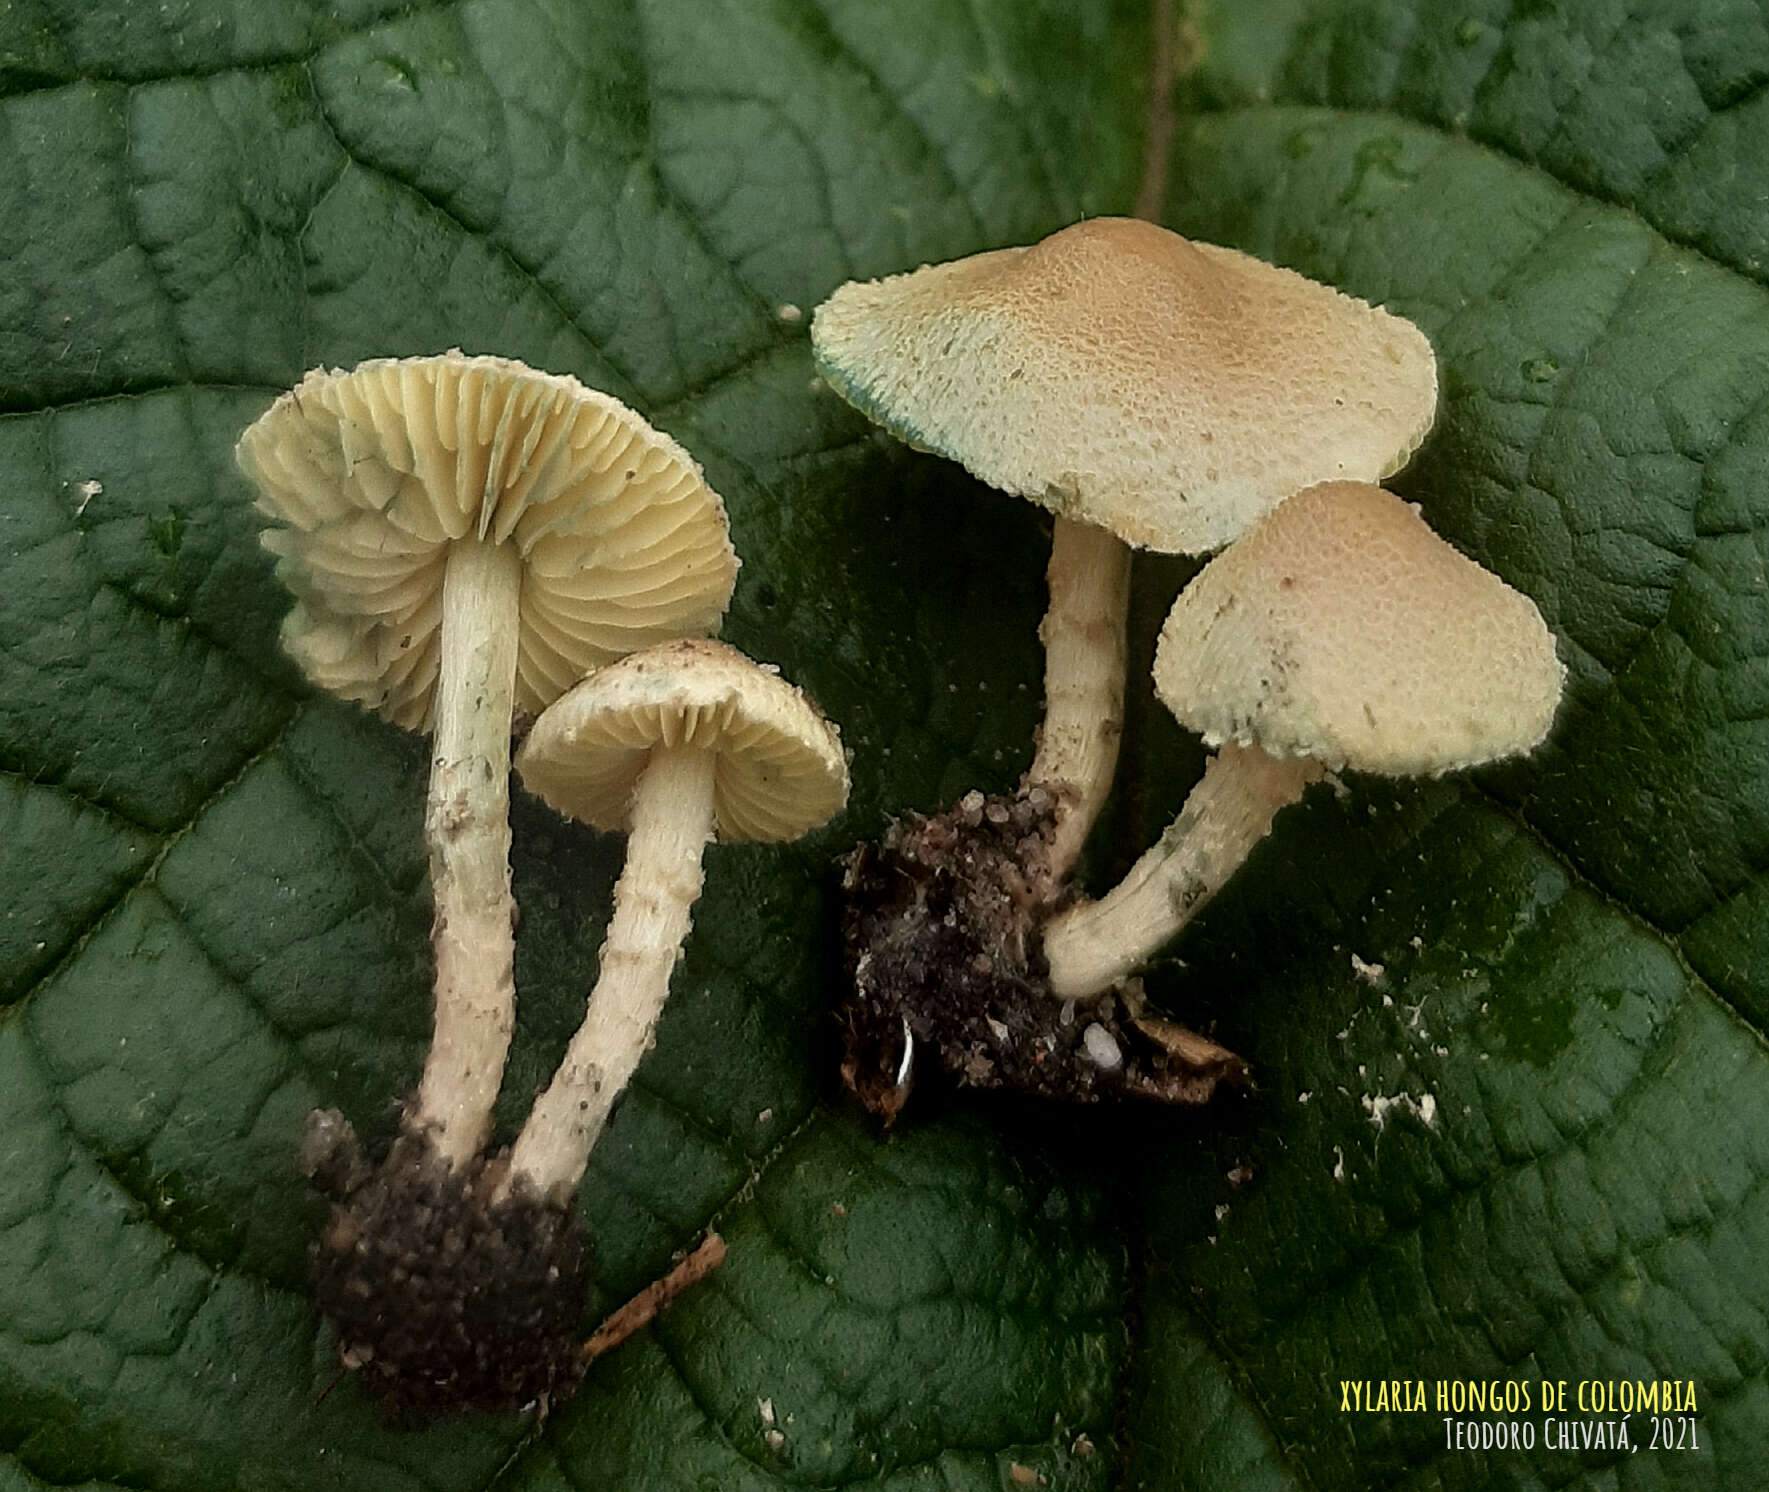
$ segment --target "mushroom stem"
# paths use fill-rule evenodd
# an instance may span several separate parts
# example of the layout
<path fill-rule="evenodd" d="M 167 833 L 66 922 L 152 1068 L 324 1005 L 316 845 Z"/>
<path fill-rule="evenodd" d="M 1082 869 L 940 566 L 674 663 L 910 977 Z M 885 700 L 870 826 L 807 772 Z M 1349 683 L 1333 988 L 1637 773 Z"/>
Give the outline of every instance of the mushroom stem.
<path fill-rule="evenodd" d="M 435 1018 L 432 1044 L 406 1126 L 412 1133 L 428 1133 L 440 1157 L 457 1168 L 479 1153 L 487 1137 L 515 1016 L 513 901 L 511 892 L 509 806 L 510 736 L 517 654 L 522 563 L 513 546 L 466 537 L 450 547 L 443 586 L 440 661 L 425 827 L 434 904 L 433 929 Z"/>
<path fill-rule="evenodd" d="M 1086 999 L 1101 993 L 1139 967 L 1178 932 L 1220 890 L 1269 831 L 1276 812 L 1299 799 L 1307 786 L 1324 776 L 1320 764 L 1306 757 L 1276 758 L 1256 746 L 1241 746 L 1229 741 L 1209 763 L 1173 823 L 1132 868 L 1121 883 L 1102 899 L 1078 905 L 1049 920 L 1042 934 L 1052 993 L 1066 999 Z"/>
<path fill-rule="evenodd" d="M 656 745 L 633 793 L 626 863 L 615 888 L 614 907 L 600 955 L 600 970 L 583 1023 L 573 1037 L 550 1085 L 537 1100 L 516 1142 L 500 1197 L 525 1181 L 541 1197 L 563 1202 L 576 1190 L 593 1147 L 620 1096 L 652 1041 L 703 882 L 702 855 L 714 832 L 714 779 L 717 756 L 713 750 L 684 743 Z"/>
<path fill-rule="evenodd" d="M 1047 578 L 1050 600 L 1039 634 L 1046 651 L 1045 716 L 1035 757 L 1025 783 L 1053 789 L 1059 806 L 1048 866 L 1053 884 L 1061 883 L 1073 865 L 1109 793 L 1118 756 L 1122 726 L 1131 549 L 1106 529 L 1058 516 L 1055 521 Z"/>

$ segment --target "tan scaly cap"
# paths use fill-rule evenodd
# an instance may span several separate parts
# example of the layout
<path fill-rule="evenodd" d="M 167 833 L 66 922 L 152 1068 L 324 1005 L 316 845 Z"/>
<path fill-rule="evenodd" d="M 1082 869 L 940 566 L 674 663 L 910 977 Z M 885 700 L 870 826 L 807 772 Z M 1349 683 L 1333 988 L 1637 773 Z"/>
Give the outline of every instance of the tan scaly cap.
<path fill-rule="evenodd" d="M 827 821 L 846 804 L 849 777 L 838 730 L 799 689 L 729 645 L 705 639 L 683 639 L 631 655 L 576 686 L 537 719 L 516 761 L 524 784 L 561 813 L 605 830 L 624 830 L 633 790 L 655 744 L 693 744 L 716 750 L 715 823 L 720 841 L 789 841 Z"/>
<path fill-rule="evenodd" d="M 621 403 L 566 376 L 540 373 L 510 359 L 451 354 L 364 362 L 351 371 L 315 369 L 241 435 L 236 459 L 259 489 L 258 511 L 284 525 L 263 535 L 298 603 L 284 624 L 284 644 L 313 682 L 409 728 L 428 728 L 437 676 L 442 578 L 450 542 L 468 536 L 513 544 L 524 562 L 516 705 L 536 713 L 586 673 L 626 653 L 672 636 L 716 630 L 731 596 L 737 565 L 722 504 L 689 454 Z"/>
<path fill-rule="evenodd" d="M 1437 536 L 1409 504 L 1374 485 L 1324 483 L 1290 498 L 1206 566 L 1180 595 L 1161 633 L 1153 671 L 1157 692 L 1179 720 L 1215 746 L 1232 739 L 1279 756 L 1312 756 L 1328 765 L 1395 775 L 1433 775 L 1528 751 L 1541 742 L 1551 726 L 1564 676 L 1553 637 L 1533 603 Z"/>
<path fill-rule="evenodd" d="M 1193 242 L 1141 220 L 1104 218 L 1081 222 L 1032 246 L 993 251 L 882 280 L 844 284 L 815 313 L 813 345 L 820 372 L 847 399 L 908 443 L 959 461 L 983 481 L 1152 549 L 1193 554 L 1219 547 L 1301 486 L 1331 478 L 1376 480 L 1403 466 L 1433 422 L 1437 375 L 1430 344 L 1413 324 L 1314 281 L 1226 248 Z"/>

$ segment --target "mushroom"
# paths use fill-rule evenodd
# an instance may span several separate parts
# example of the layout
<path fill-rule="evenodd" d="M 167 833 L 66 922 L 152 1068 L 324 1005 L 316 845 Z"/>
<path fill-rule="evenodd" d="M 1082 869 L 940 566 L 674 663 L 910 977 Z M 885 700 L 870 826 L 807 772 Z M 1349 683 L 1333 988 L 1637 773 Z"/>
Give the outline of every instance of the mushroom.
<path fill-rule="evenodd" d="M 846 802 L 849 776 L 838 731 L 798 689 L 728 645 L 690 638 L 635 653 L 573 688 L 540 716 L 522 747 L 517 763 L 524 785 L 564 815 L 605 830 L 626 829 L 629 845 L 585 1018 L 515 1143 L 499 1196 L 531 1196 L 562 1210 L 574 1195 L 592 1149 L 654 1035 L 701 888 L 703 847 L 716 835 L 722 841 L 782 842 L 796 838 L 830 819 Z"/>
<path fill-rule="evenodd" d="M 814 313 L 813 349 L 822 377 L 845 398 L 910 445 L 955 459 L 987 484 L 1038 502 L 1056 514 L 1047 578 L 1051 602 L 1039 633 L 1046 650 L 1045 723 L 1021 792 L 1041 787 L 1053 797 L 1056 816 L 1045 867 L 1053 887 L 1064 879 L 1111 787 L 1121 729 L 1130 546 L 1200 554 L 1231 540 L 1282 499 L 1310 483 L 1334 478 L 1377 480 L 1404 465 L 1435 416 L 1436 374 L 1431 346 L 1413 324 L 1338 291 L 1230 249 L 1192 242 L 1146 221 L 1104 217 L 1078 223 L 1028 247 L 1007 248 L 839 289 Z"/>
<path fill-rule="evenodd" d="M 435 1007 L 433 1043 L 392 1153 L 374 1178 L 356 1159 L 351 1129 L 334 1111 L 314 1116 L 303 1152 L 304 1166 L 340 1203 L 315 1262 L 320 1300 L 336 1326 L 341 1357 L 368 1362 L 380 1385 L 401 1401 L 523 1402 L 553 1384 L 551 1366 L 529 1375 L 511 1361 L 525 1356 L 531 1322 L 462 1318 L 462 1260 L 479 1247 L 519 1252 L 518 1232 L 486 1217 L 475 1189 L 514 1018 L 513 906 L 509 877 L 508 770 L 513 711 L 537 712 L 584 673 L 661 639 L 717 628 L 737 569 L 721 502 L 686 452 L 612 397 L 506 359 L 452 353 L 311 372 L 241 436 L 236 455 L 273 527 L 263 537 L 297 603 L 284 624 L 283 643 L 312 682 L 434 739 L 425 820 L 434 903 Z"/>
<path fill-rule="evenodd" d="M 1043 945 L 1052 993 L 1076 1001 L 1097 995 L 1140 966 L 1216 893 L 1269 830 L 1274 815 L 1327 772 L 1347 768 L 1397 777 L 1441 774 L 1529 751 L 1546 738 L 1565 678 L 1552 635 L 1533 603 L 1437 536 L 1410 504 L 1372 484 L 1321 483 L 1289 499 L 1209 563 L 1180 595 L 1161 633 L 1153 669 L 1157 693 L 1181 722 L 1221 748 L 1169 829 L 1108 896 L 1064 911 L 1046 923 Z"/>

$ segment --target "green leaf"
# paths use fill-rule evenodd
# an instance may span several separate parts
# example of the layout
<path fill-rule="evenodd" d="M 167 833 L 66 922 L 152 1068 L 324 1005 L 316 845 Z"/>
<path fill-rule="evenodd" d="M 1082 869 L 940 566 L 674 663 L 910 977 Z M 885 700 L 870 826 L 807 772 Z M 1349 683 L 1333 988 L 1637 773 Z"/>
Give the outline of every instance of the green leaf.
<path fill-rule="evenodd" d="M 1769 876 L 1769 292 L 1763 269 L 1769 27 L 1743 0 L 1532 5 L 1215 0 L 1187 16 L 1173 138 L 1144 139 L 1155 10 L 1129 3 L 498 0 L 188 1 L 0 0 L 0 1459 L 0 1487 L 653 1489 L 873 1485 L 894 1489 L 1448 1486 L 1756 1487 L 1769 1456 Z M 1036 237 L 1085 214 L 1126 211 L 1167 147 L 1166 220 L 1391 304 L 1430 332 L 1445 369 L 1441 425 L 1401 484 L 1446 535 L 1534 596 L 1561 637 L 1572 693 L 1547 751 L 1471 781 L 1322 793 L 1294 811 L 1151 981 L 1159 999 L 1254 1061 L 1258 1091 L 1202 1114 L 1048 1114 L 974 1100 L 927 1101 L 885 1138 L 845 1106 L 834 1069 L 832 856 L 895 813 L 1014 781 L 1036 720 L 1044 534 L 1034 513 L 880 437 L 812 380 L 805 319 L 837 282 Z M 718 849 L 665 1024 L 581 1194 L 601 1268 L 585 1323 L 653 1277 L 711 1221 L 732 1246 L 720 1275 L 594 1369 L 579 1398 L 551 1416 L 389 1426 L 343 1381 L 305 1296 L 305 1250 L 320 1211 L 294 1173 L 301 1116 L 328 1103 L 384 1136 L 428 1041 L 422 743 L 309 692 L 275 644 L 283 610 L 230 449 L 237 432 L 308 366 L 453 347 L 511 355 L 609 387 L 689 445 L 727 499 L 744 565 L 727 635 L 813 691 L 855 748 L 855 803 L 833 828 L 789 850 Z M 1695 1380 L 1701 1452 L 1446 1451 L 1441 1414 L 1341 1413 L 1340 1379 Z M 621 849 L 522 799 L 515 812 L 521 1022 L 499 1123 L 511 1133 L 579 1018 Z M 1122 791 L 1092 868 L 1102 885 L 1154 834 L 1196 773 L 1198 750 L 1136 690 Z M 1185 566 L 1139 562 L 1136 626 L 1144 653 Z"/>

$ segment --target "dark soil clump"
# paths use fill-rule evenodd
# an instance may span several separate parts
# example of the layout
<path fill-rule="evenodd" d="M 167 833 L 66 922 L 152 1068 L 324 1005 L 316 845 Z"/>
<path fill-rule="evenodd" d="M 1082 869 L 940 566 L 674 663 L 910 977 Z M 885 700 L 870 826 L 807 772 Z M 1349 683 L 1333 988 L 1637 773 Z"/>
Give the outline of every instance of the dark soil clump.
<path fill-rule="evenodd" d="M 1055 800 L 1036 786 L 1010 797 L 987 798 L 974 791 L 944 815 L 913 815 L 892 825 L 881 845 L 861 845 L 846 859 L 843 953 L 848 988 L 841 1014 L 846 1045 L 843 1077 L 864 1106 L 887 1123 L 896 1119 L 917 1076 L 938 1069 L 962 1086 L 1001 1088 L 1078 1103 L 1128 1095 L 1168 1103 L 1202 1103 L 1220 1082 L 1244 1082 L 1246 1065 L 1224 1048 L 1145 1011 L 1136 982 L 1085 1006 L 1059 1000 L 1049 992 L 1038 930 L 1065 898 L 1047 869 Z"/>
<path fill-rule="evenodd" d="M 482 1160 L 461 1171 L 446 1164 L 422 1136 L 401 1135 L 378 1171 L 362 1164 L 350 1126 L 334 1109 L 312 1114 L 302 1149 L 302 1168 L 334 1206 L 312 1254 L 316 1301 L 334 1330 L 338 1359 L 391 1409 L 508 1411 L 559 1403 L 575 1391 L 583 1371 L 581 1316 L 590 1281 L 589 1243 L 573 1210 L 526 1195 L 492 1205 L 493 1178 Z"/>

